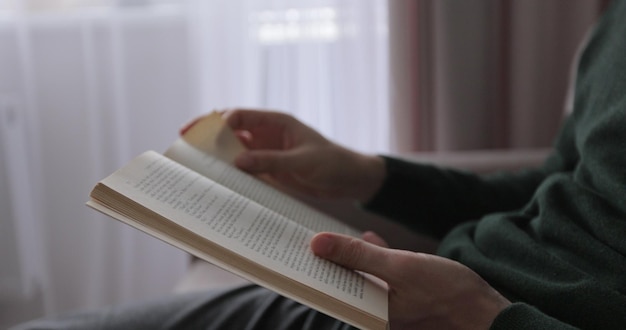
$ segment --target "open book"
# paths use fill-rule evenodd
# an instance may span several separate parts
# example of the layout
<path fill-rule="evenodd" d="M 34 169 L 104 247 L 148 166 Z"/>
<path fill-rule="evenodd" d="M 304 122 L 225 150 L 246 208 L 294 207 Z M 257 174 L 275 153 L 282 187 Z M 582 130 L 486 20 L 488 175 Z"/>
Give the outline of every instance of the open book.
<path fill-rule="evenodd" d="M 315 232 L 330 231 L 359 236 L 359 232 L 317 211 L 230 165 L 235 156 L 243 149 L 236 137 L 223 123 L 219 114 L 212 114 L 201 119 L 179 139 L 162 155 L 153 151 L 145 152 L 111 175 L 101 181 L 93 188 L 87 205 L 99 211 L 244 278 L 359 328 L 370 329 L 385 329 L 387 325 L 387 290 L 380 282 L 366 275 L 345 268 L 315 256 L 310 250 L 309 243 Z"/>

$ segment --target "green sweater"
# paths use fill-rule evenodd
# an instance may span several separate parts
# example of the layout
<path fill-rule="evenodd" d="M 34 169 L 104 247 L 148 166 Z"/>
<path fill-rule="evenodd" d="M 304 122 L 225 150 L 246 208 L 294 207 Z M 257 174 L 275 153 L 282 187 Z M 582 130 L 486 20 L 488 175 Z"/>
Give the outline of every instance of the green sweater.
<path fill-rule="evenodd" d="M 492 329 L 568 329 L 574 327 L 589 329 L 626 329 L 626 1 L 620 0 L 613 3 L 598 25 L 579 62 L 574 111 L 564 124 L 550 156 L 542 167 L 517 173 L 501 173 L 485 176 L 412 163 L 386 157 L 387 177 L 380 191 L 366 206 L 371 210 L 395 219 L 409 227 L 442 239 L 438 254 L 459 261 L 478 273 L 495 288 L 514 303 L 496 318 Z"/>

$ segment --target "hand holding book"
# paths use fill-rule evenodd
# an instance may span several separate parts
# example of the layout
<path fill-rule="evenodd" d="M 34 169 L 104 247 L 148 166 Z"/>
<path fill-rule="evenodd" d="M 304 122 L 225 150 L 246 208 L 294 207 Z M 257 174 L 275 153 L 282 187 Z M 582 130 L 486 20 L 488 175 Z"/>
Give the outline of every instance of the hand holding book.
<path fill-rule="evenodd" d="M 311 196 L 329 198 L 349 198 L 364 202 L 370 199 L 383 182 L 385 173 L 383 160 L 379 157 L 354 152 L 328 140 L 317 132 L 289 115 L 281 113 L 238 109 L 226 112 L 224 116 L 227 125 L 236 132 L 247 149 L 235 158 L 235 165 L 248 173 L 269 175 L 273 180 L 286 187 Z"/>

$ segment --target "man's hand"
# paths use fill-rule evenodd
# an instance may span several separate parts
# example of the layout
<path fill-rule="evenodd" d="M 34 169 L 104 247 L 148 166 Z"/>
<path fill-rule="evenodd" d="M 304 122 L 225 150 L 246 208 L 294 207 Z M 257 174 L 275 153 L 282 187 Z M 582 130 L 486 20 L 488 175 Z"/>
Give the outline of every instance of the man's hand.
<path fill-rule="evenodd" d="M 333 233 L 318 233 L 311 242 L 311 248 L 316 255 L 349 268 L 372 274 L 387 282 L 389 290 L 389 316 L 391 329 L 488 329 L 495 318 L 510 302 L 491 287 L 478 275 L 460 263 L 444 258 L 432 255 L 391 249 L 384 247 L 384 241 L 372 233 L 364 234 L 364 240 Z"/>
<path fill-rule="evenodd" d="M 252 110 L 239 109 L 228 111 L 224 114 L 225 120 L 249 150 L 238 157 L 234 164 L 241 169 L 253 174 L 269 175 L 273 180 L 286 187 L 312 196 L 340 198 L 352 198 L 365 202 L 370 199 L 382 184 L 385 175 L 384 162 L 380 157 L 363 155 L 342 147 L 328 140 L 317 132 L 289 115 L 283 113 Z"/>

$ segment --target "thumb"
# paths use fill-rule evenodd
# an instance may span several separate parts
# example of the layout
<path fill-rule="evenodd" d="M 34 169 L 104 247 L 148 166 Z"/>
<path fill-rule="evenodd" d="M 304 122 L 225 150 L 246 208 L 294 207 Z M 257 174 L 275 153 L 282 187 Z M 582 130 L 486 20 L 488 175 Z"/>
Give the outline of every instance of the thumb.
<path fill-rule="evenodd" d="M 311 248 L 315 255 L 336 263 L 350 269 L 362 271 L 376 276 L 382 279 L 387 277 L 384 271 L 385 267 L 381 267 L 388 259 L 390 250 L 350 236 L 332 233 L 318 233 L 313 238 L 311 242 Z"/>

